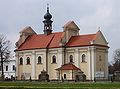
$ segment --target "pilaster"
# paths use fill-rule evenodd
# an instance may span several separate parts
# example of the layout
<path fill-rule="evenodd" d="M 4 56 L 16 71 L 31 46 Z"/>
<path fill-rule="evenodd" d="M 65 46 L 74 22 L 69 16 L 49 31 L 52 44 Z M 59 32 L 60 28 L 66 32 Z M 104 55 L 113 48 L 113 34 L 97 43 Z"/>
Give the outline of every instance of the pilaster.
<path fill-rule="evenodd" d="M 15 76 L 17 76 L 18 78 L 19 72 L 19 55 L 17 51 L 15 54 L 16 66 L 16 72 Z"/>
<path fill-rule="evenodd" d="M 32 51 L 32 61 L 31 59 L 32 70 L 31 77 L 34 81 L 35 77 L 35 74 L 36 70 L 35 72 L 36 68 L 35 70 L 36 64 L 36 56 L 35 51 Z"/>
<path fill-rule="evenodd" d="M 58 63 L 58 67 L 61 67 L 63 59 L 62 60 L 63 56 L 63 51 L 61 47 L 58 51 L 58 61 L 57 59 Z"/>
<path fill-rule="evenodd" d="M 91 79 L 94 80 L 95 76 L 96 68 L 96 49 L 93 45 L 91 48 L 91 73 L 92 71 L 91 75 Z"/>
<path fill-rule="evenodd" d="M 80 64 L 80 62 L 78 49 L 77 47 L 75 50 L 75 56 L 74 61 L 76 66 L 79 68 Z"/>
<path fill-rule="evenodd" d="M 108 49 L 106 49 L 105 54 L 105 78 L 108 78 Z"/>

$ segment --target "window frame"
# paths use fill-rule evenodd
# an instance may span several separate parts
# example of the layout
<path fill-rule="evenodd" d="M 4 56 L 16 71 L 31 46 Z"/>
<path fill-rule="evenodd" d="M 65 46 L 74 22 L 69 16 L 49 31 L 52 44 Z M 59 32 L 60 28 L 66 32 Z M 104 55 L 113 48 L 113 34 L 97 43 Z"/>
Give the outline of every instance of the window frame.
<path fill-rule="evenodd" d="M 73 60 L 73 55 L 70 55 L 69 58 L 69 62 L 71 63 L 75 62 Z"/>
<path fill-rule="evenodd" d="M 40 56 L 38 56 L 37 60 L 37 64 L 42 64 L 42 57 Z"/>
<path fill-rule="evenodd" d="M 19 60 L 19 65 L 23 65 L 23 58 L 21 56 Z"/>
<path fill-rule="evenodd" d="M 81 62 L 84 63 L 86 62 L 86 55 L 84 54 L 82 54 L 81 58 Z"/>
<path fill-rule="evenodd" d="M 26 65 L 30 65 L 30 57 L 27 57 L 26 61 Z"/>
<path fill-rule="evenodd" d="M 56 56 L 54 54 L 52 57 L 52 62 L 53 64 L 57 63 Z"/>

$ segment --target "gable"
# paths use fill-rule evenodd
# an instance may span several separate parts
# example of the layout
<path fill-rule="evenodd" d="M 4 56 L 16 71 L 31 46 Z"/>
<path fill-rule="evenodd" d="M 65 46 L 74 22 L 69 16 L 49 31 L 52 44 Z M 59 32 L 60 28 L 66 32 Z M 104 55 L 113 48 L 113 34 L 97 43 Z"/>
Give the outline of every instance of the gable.
<path fill-rule="evenodd" d="M 66 28 L 73 29 L 80 30 L 78 26 L 73 22 L 75 21 L 70 21 L 64 25 L 63 28 Z M 66 29 L 64 29 L 64 30 L 65 30 Z"/>
<path fill-rule="evenodd" d="M 96 34 L 95 38 L 94 39 L 93 38 L 94 44 L 107 45 L 108 43 L 103 35 L 101 31 L 98 31 Z"/>
<path fill-rule="evenodd" d="M 25 27 L 21 32 L 20 30 L 20 34 L 24 33 L 29 34 L 36 34 L 36 32 L 29 26 Z"/>

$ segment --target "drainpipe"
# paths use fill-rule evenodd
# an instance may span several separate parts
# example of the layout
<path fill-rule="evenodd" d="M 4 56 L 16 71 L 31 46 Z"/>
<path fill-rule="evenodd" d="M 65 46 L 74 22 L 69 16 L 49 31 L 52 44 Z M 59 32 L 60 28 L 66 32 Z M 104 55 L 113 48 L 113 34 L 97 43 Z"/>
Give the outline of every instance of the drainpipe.
<path fill-rule="evenodd" d="M 62 64 L 66 64 L 66 60 L 65 62 L 66 56 L 66 46 L 63 46 L 64 54 L 63 52 L 64 58 L 64 63 Z"/>
<path fill-rule="evenodd" d="M 46 71 L 48 74 L 48 48 L 46 48 Z"/>

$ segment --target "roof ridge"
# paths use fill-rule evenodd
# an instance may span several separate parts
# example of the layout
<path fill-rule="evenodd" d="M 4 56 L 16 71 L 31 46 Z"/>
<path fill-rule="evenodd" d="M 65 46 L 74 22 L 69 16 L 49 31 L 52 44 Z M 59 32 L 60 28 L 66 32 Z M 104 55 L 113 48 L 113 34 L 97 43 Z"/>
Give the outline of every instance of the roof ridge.
<path fill-rule="evenodd" d="M 62 31 L 60 32 L 54 32 L 48 35 L 59 33 L 64 33 Z M 44 34 L 36 34 L 39 35 L 46 35 Z"/>

